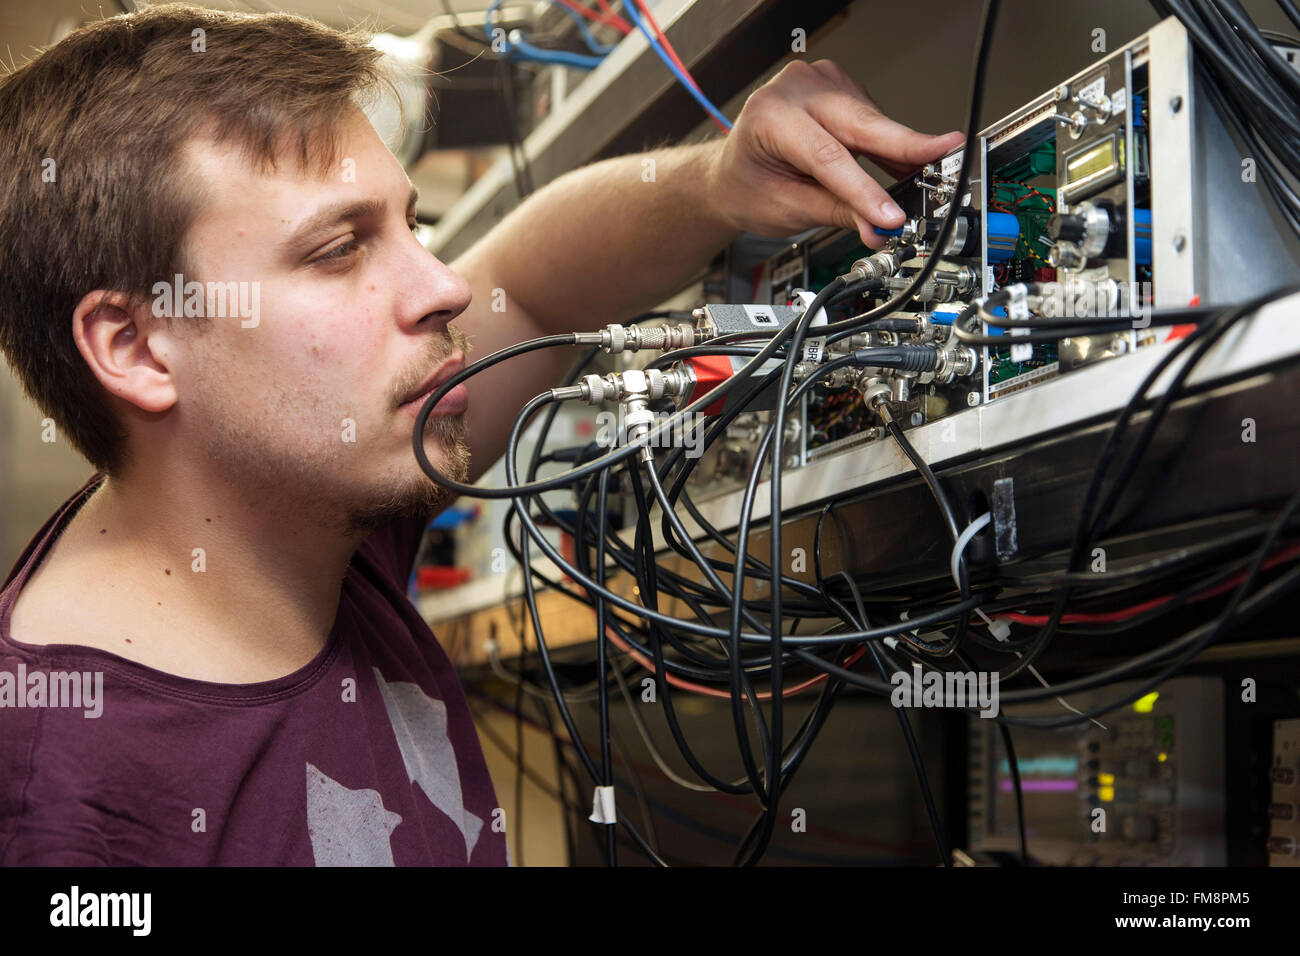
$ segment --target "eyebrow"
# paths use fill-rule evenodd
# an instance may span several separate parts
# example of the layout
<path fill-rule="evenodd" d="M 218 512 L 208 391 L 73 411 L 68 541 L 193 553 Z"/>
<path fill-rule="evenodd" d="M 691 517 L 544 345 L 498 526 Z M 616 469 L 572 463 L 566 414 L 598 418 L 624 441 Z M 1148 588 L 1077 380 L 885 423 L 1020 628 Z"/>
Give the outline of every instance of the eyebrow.
<path fill-rule="evenodd" d="M 326 205 L 313 214 L 292 232 L 285 244 L 286 248 L 297 249 L 319 235 L 341 224 L 368 218 L 382 217 L 388 207 L 387 201 L 382 199 L 362 199 L 358 200 L 344 200 Z M 408 213 L 414 210 L 418 199 L 418 189 L 412 184 L 409 192 L 407 206 Z"/>

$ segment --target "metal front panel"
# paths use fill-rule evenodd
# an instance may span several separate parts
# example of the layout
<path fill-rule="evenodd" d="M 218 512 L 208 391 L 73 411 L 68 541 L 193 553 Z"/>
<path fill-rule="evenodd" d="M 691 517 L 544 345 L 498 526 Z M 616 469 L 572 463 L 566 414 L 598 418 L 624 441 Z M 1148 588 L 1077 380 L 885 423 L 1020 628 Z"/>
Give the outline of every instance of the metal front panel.
<path fill-rule="evenodd" d="M 1155 279 L 1155 304 L 1157 308 L 1188 305 L 1195 293 L 1196 255 L 1191 238 L 1193 234 L 1193 189 L 1203 172 L 1192 147 L 1192 57 L 1186 31 L 1178 21 L 1168 18 L 1149 31 L 1150 60 L 1148 77 L 1152 184 L 1152 262 Z"/>

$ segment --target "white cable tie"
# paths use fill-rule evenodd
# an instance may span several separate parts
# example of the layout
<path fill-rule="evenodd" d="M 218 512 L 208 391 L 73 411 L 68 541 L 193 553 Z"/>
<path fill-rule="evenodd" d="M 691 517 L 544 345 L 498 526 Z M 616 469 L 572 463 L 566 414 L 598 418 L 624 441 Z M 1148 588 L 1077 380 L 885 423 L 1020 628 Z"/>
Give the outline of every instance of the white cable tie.
<path fill-rule="evenodd" d="M 987 624 L 992 635 L 1001 642 L 1007 642 L 1011 628 L 1005 618 L 989 618 L 981 608 L 976 608 L 976 613 Z M 1049 690 L 1053 689 L 1049 683 L 1031 663 L 1027 668 L 1032 675 L 1036 678 L 1043 688 Z M 1069 703 L 1065 698 L 1059 695 L 1055 695 L 1055 699 L 1067 710 L 1080 716 L 1084 716 L 1082 712 Z M 1096 719 L 1089 716 L 1088 720 L 1102 730 L 1107 730 L 1106 726 Z M 1018 651 L 1013 651 L 1019 660 L 1022 656 Z"/>
<path fill-rule="evenodd" d="M 982 609 L 977 607 L 975 610 L 978 616 L 985 622 L 994 638 L 1001 642 L 1005 642 L 1009 640 L 1010 632 L 1010 623 L 1004 618 L 990 618 Z"/>
<path fill-rule="evenodd" d="M 615 796 L 615 790 L 613 786 L 596 786 L 593 795 L 593 810 L 588 820 L 600 824 L 613 825 L 617 823 Z"/>

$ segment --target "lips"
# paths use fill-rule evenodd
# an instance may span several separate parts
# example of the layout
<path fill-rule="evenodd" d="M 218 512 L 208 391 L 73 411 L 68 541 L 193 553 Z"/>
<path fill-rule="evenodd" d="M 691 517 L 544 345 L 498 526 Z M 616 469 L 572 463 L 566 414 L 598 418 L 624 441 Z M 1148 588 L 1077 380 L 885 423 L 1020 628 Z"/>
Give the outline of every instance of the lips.
<path fill-rule="evenodd" d="M 464 354 L 458 349 L 442 362 L 430 376 L 401 402 L 402 408 L 419 408 L 433 391 L 464 368 Z M 465 400 L 465 389 L 462 383 L 449 391 L 438 404 L 436 411 L 453 414 L 464 410 Z"/>

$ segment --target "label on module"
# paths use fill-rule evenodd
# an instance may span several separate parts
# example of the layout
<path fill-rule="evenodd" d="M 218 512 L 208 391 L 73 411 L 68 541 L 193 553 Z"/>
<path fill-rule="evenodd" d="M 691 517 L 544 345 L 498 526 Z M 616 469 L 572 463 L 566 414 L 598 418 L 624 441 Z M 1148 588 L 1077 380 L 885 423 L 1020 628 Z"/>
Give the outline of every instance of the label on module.
<path fill-rule="evenodd" d="M 749 320 L 754 326 L 762 328 L 779 328 L 779 323 L 771 307 L 760 305 L 744 305 L 743 308 Z"/>
<path fill-rule="evenodd" d="M 964 149 L 942 159 L 940 169 L 941 175 L 945 178 L 952 178 L 957 176 L 960 170 L 964 153 Z"/>
<path fill-rule="evenodd" d="M 1079 89 L 1077 96 L 1080 101 L 1096 100 L 1105 95 L 1105 75 L 1103 74 Z"/>

